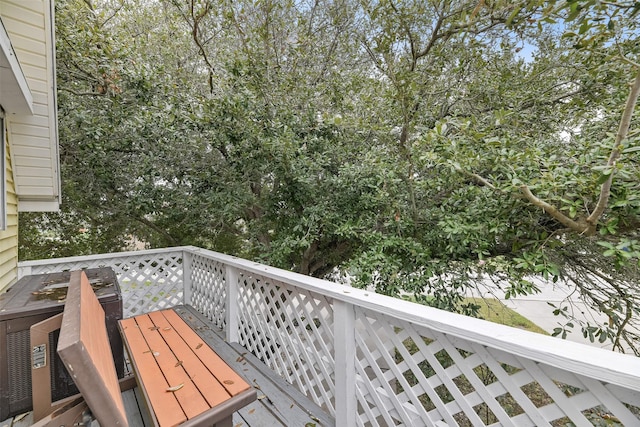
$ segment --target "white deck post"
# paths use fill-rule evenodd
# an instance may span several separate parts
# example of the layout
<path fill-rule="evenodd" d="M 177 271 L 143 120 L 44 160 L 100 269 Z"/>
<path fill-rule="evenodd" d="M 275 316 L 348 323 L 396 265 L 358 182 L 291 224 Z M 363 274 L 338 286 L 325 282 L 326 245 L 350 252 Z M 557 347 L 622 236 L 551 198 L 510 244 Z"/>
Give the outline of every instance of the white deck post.
<path fill-rule="evenodd" d="M 18 271 L 17 278 L 18 280 L 25 276 L 30 275 L 31 275 L 32 269 L 32 267 L 30 266 L 20 266 L 18 267 Z"/>
<path fill-rule="evenodd" d="M 192 283 L 191 275 L 192 271 L 192 265 L 193 255 L 189 249 L 183 250 L 182 261 L 183 275 L 182 273 L 183 289 L 183 300 L 185 305 L 191 305 Z"/>
<path fill-rule="evenodd" d="M 226 305 L 225 309 L 226 337 L 227 342 L 239 342 L 238 325 L 239 325 L 238 318 L 238 269 L 228 265 L 225 267 L 226 285 Z"/>
<path fill-rule="evenodd" d="M 336 300 L 333 305 L 334 321 L 335 379 L 335 411 L 336 425 L 339 426 L 351 427 L 356 425 L 356 396 L 355 353 L 356 349 L 355 342 L 355 310 L 352 304 L 342 301 Z"/>

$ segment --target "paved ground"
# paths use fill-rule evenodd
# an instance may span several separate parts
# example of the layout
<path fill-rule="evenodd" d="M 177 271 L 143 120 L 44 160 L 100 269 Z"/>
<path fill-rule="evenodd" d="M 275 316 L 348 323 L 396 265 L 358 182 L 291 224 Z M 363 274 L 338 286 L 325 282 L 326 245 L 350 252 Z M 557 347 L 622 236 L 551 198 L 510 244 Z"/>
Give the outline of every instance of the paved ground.
<path fill-rule="evenodd" d="M 576 295 L 572 295 L 567 287 L 559 284 L 536 282 L 542 292 L 537 294 L 505 300 L 504 293 L 494 287 L 481 293 L 483 297 L 497 297 L 508 307 L 530 320 L 544 330 L 552 334 L 555 328 L 563 326 L 567 321 L 564 317 L 553 315 L 554 308 L 548 304 L 553 304 L 558 307 L 568 307 L 567 311 L 571 313 L 577 318 L 585 321 L 589 321 L 593 324 L 607 321 L 606 317 L 589 309 Z M 597 342 L 591 343 L 588 339 L 583 337 L 580 327 L 576 325 L 571 332 L 567 334 L 566 340 L 584 343 L 590 345 L 610 349 L 612 344 L 606 342 L 602 344 Z"/>

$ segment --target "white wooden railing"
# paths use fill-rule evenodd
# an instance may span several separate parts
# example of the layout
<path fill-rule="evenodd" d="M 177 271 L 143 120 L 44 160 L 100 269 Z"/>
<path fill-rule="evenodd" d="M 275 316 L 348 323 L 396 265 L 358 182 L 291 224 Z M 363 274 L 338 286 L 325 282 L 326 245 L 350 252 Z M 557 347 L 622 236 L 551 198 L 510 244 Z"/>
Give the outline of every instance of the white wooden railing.
<path fill-rule="evenodd" d="M 278 374 L 334 416 L 337 426 L 457 426 L 545 426 L 640 425 L 640 359 L 580 344 L 499 325 L 340 285 L 195 247 L 181 247 L 166 249 L 25 262 L 19 264 L 20 275 L 111 265 L 117 273 L 122 290 L 125 316 L 179 304 L 190 304 L 224 330 L 229 341 L 240 343 Z"/>

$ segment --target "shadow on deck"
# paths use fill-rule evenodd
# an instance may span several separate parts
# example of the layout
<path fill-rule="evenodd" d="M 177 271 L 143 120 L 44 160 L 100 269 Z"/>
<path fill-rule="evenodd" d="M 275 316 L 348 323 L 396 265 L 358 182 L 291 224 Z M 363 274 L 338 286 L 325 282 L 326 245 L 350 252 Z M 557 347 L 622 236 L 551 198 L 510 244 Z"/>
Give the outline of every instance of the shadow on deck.
<path fill-rule="evenodd" d="M 258 391 L 258 400 L 233 415 L 233 427 L 265 427 L 284 426 L 315 427 L 335 425 L 335 420 L 317 405 L 304 396 L 299 391 L 279 377 L 258 359 L 239 345 L 226 342 L 222 331 L 212 325 L 210 321 L 190 306 L 177 306 L 176 310 L 218 354 L 230 366 Z M 123 397 L 130 427 L 152 426 L 144 409 L 139 408 L 144 400 L 137 398 L 137 388 L 123 393 Z M 0 427 L 17 427 L 30 426 L 33 422 L 31 412 L 0 422 Z M 100 425 L 95 420 L 91 426 Z"/>

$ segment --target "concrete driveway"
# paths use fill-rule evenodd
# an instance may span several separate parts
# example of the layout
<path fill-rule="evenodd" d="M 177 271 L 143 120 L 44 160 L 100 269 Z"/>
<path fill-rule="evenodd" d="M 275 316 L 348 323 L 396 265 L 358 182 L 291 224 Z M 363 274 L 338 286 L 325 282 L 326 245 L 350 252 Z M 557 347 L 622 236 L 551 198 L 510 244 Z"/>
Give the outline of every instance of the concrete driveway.
<path fill-rule="evenodd" d="M 593 325 L 607 322 L 607 317 L 590 309 L 579 297 L 578 293 L 573 293 L 566 285 L 535 280 L 535 284 L 540 288 L 540 293 L 508 299 L 504 299 L 504 292 L 492 284 L 487 284 L 485 291 L 481 290 L 480 295 L 485 298 L 497 298 L 509 308 L 530 320 L 542 329 L 552 334 L 555 328 L 563 327 L 569 320 L 562 316 L 553 314 L 554 308 L 549 303 L 559 308 L 567 307 L 567 314 L 585 322 L 589 322 Z M 575 327 L 567 330 L 566 340 L 578 342 L 611 350 L 612 346 L 610 342 L 599 343 L 597 339 L 592 343 L 588 338 L 584 338 L 580 326 L 574 322 Z"/>

